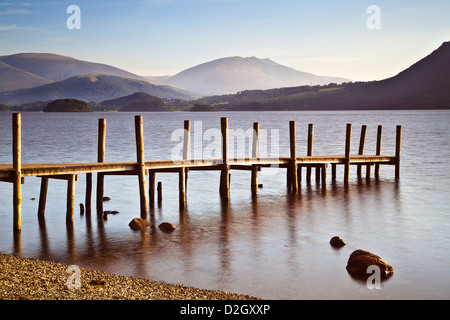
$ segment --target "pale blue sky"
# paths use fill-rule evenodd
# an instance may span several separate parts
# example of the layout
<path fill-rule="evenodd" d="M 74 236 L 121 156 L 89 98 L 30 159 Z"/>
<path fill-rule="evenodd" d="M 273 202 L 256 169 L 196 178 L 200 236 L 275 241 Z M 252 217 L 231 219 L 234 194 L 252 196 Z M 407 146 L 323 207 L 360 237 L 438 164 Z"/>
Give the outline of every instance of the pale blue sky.
<path fill-rule="evenodd" d="M 159 75 L 174 74 L 186 68 L 221 57 L 234 56 L 269 58 L 281 64 L 318 75 L 342 76 L 355 80 L 377 80 L 393 76 L 428 54 L 450 38 L 450 0 L 419 1 L 415 0 L 387 0 L 383 1 L 347 0 L 297 1 L 291 0 L 147 0 L 124 1 L 74 0 L 22 1 L 0 0 L 0 55 L 24 52 L 47 52 L 65 55 L 79 59 L 108 64 L 142 75 Z M 67 6 L 77 4 L 81 10 L 81 30 L 70 30 L 65 26 L 70 14 L 66 13 Z M 366 22 L 372 14 L 366 12 L 369 5 L 377 5 L 380 9 L 380 29 L 368 29 Z"/>

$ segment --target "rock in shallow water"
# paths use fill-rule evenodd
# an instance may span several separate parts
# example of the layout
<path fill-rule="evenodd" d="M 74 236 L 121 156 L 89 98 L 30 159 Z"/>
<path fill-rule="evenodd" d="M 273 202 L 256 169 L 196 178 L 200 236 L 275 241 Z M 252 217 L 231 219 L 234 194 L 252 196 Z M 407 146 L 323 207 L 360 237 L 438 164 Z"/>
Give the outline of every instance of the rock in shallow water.
<path fill-rule="evenodd" d="M 176 229 L 176 225 L 173 224 L 168 222 L 164 222 L 162 223 L 157 227 L 164 232 L 171 232 L 175 230 Z"/>
<path fill-rule="evenodd" d="M 380 268 L 380 275 L 382 279 L 386 279 L 393 274 L 393 267 L 381 259 L 381 257 L 367 251 L 361 250 L 355 250 L 350 256 L 348 260 L 346 268 L 349 274 L 356 278 L 361 279 L 366 279 L 372 274 L 367 272 L 368 266 L 376 266 Z"/>
<path fill-rule="evenodd" d="M 135 218 L 129 223 L 129 227 L 134 230 L 142 230 L 150 226 L 150 222 L 147 220 L 140 218 Z"/>
<path fill-rule="evenodd" d="M 341 248 L 342 246 L 346 245 L 345 241 L 341 238 L 337 236 L 334 236 L 336 237 L 331 238 L 330 243 L 331 246 L 335 248 Z"/>

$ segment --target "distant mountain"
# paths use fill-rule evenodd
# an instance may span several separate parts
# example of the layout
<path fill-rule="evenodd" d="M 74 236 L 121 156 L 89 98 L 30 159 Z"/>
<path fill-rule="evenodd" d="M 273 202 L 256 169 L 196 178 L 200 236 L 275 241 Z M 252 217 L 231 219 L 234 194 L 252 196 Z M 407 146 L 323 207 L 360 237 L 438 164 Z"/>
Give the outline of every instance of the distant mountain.
<path fill-rule="evenodd" d="M 95 63 L 79 60 L 69 57 L 60 55 L 45 53 L 21 53 L 5 56 L 0 56 L 0 62 L 13 68 L 18 73 L 15 76 L 10 69 L 9 85 L 6 86 L 0 81 L 0 92 L 25 88 L 30 88 L 38 85 L 65 80 L 74 76 L 90 74 L 103 74 L 141 80 L 147 80 L 135 74 L 105 64 Z M 22 81 L 25 78 L 19 74 L 25 72 L 33 79 L 37 78 L 38 81 L 28 81 L 25 87 Z M 3 70 L 0 70 L 1 74 L 3 75 Z"/>
<path fill-rule="evenodd" d="M 69 98 L 87 101 L 95 101 L 99 102 L 109 99 L 113 99 L 129 95 L 136 92 L 142 92 L 150 94 L 160 98 L 164 98 L 193 99 L 189 93 L 167 85 L 158 85 L 152 84 L 144 80 L 139 80 L 109 75 L 96 75 L 92 74 L 72 77 L 68 79 L 36 87 L 0 93 L 0 102 L 9 105 L 18 105 L 36 101 L 46 101 Z"/>
<path fill-rule="evenodd" d="M 254 90 L 244 91 L 239 94 L 207 97 L 198 100 L 193 103 L 214 105 L 226 110 L 338 110 L 411 109 L 450 109 L 450 42 L 444 42 L 440 47 L 429 55 L 395 76 L 381 81 L 348 83 L 340 85 L 314 86 L 304 86 L 266 90 Z"/>
<path fill-rule="evenodd" d="M 190 91 L 199 93 L 207 96 L 211 95 L 235 93 L 239 91 L 257 89 L 266 89 L 307 85 L 324 85 L 333 82 L 340 83 L 349 81 L 348 79 L 333 77 L 319 76 L 309 73 L 299 71 L 279 64 L 269 59 L 259 59 L 255 57 L 242 58 L 236 56 L 210 61 L 185 70 L 167 79 L 163 79 L 164 83 L 170 84 Z"/>

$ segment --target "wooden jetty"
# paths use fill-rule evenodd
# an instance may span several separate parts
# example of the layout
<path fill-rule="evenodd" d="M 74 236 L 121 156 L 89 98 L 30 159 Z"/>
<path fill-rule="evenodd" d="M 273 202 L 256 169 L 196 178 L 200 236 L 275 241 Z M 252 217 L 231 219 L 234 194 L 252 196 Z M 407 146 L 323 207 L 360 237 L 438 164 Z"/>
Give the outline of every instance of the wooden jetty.
<path fill-rule="evenodd" d="M 333 182 L 336 178 L 336 165 L 344 165 L 344 184 L 348 186 L 350 165 L 358 165 L 357 174 L 361 175 L 361 166 L 366 166 L 366 177 L 370 179 L 370 167 L 375 165 L 375 177 L 378 177 L 380 165 L 395 165 L 395 178 L 400 177 L 401 126 L 397 126 L 395 155 L 381 155 L 381 145 L 382 127 L 378 125 L 376 155 L 363 155 L 366 130 L 366 126 L 362 126 L 358 156 L 350 153 L 352 125 L 347 123 L 344 155 L 313 155 L 313 124 L 308 125 L 308 143 L 306 156 L 297 156 L 296 145 L 296 121 L 289 121 L 290 153 L 289 157 L 258 157 L 259 123 L 253 123 L 252 157 L 230 159 L 228 155 L 228 118 L 221 118 L 222 148 L 222 159 L 189 159 L 190 121 L 186 119 L 184 126 L 183 159 L 179 161 L 166 160 L 162 161 L 147 161 L 144 157 L 144 137 L 142 116 L 135 116 L 136 162 L 105 162 L 106 119 L 99 119 L 98 130 L 98 158 L 96 163 L 21 163 L 21 113 L 14 113 L 12 119 L 13 141 L 13 164 L 0 164 L 0 181 L 13 183 L 14 188 L 13 197 L 13 227 L 15 231 L 21 231 L 21 187 L 25 177 L 37 176 L 42 178 L 39 201 L 38 216 L 44 217 L 47 192 L 49 179 L 60 179 L 67 180 L 67 199 L 66 222 L 73 222 L 74 208 L 75 184 L 79 174 L 86 174 L 86 191 L 85 204 L 87 212 L 91 212 L 92 174 L 97 173 L 96 206 L 97 214 L 103 214 L 103 191 L 105 175 L 138 175 L 141 218 L 147 219 L 149 207 L 155 204 L 155 175 L 159 172 L 173 172 L 179 174 L 179 204 L 184 207 L 186 200 L 186 189 L 189 172 L 199 170 L 217 170 L 221 172 L 219 189 L 220 195 L 224 200 L 228 200 L 230 195 L 230 170 L 251 170 L 251 192 L 256 197 L 258 186 L 258 172 L 263 167 L 276 166 L 287 169 L 287 186 L 291 192 L 298 192 L 301 185 L 303 167 L 307 168 L 306 180 L 310 181 L 312 167 L 316 172 L 316 179 L 325 189 L 327 178 L 327 167 L 331 165 Z M 158 188 L 159 201 L 161 196 L 161 184 Z M 149 189 L 147 194 L 147 176 Z"/>

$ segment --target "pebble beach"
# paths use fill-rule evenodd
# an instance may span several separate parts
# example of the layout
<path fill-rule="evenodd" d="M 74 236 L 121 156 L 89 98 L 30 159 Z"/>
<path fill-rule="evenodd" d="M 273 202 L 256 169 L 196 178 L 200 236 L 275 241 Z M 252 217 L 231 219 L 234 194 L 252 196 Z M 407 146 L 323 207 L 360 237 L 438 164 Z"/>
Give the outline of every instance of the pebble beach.
<path fill-rule="evenodd" d="M 7 300 L 255 300 L 256 298 L 250 296 L 211 290 L 206 290 L 130 277 L 111 274 L 104 272 L 82 268 L 78 268 L 79 282 L 70 281 L 74 273 L 67 271 L 70 266 L 57 263 L 34 259 L 29 259 L 0 253 L 0 299 Z"/>

